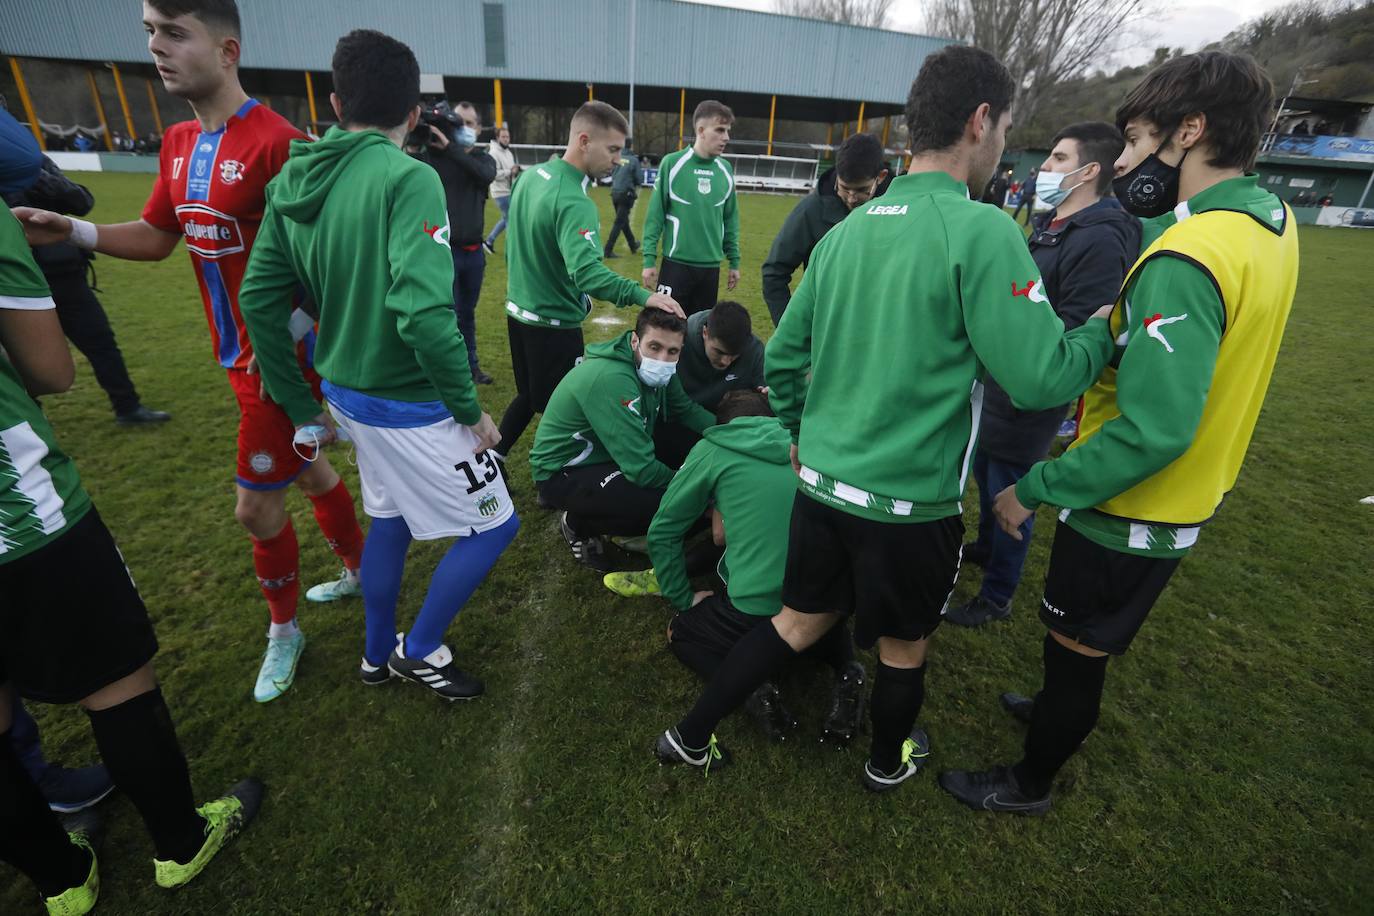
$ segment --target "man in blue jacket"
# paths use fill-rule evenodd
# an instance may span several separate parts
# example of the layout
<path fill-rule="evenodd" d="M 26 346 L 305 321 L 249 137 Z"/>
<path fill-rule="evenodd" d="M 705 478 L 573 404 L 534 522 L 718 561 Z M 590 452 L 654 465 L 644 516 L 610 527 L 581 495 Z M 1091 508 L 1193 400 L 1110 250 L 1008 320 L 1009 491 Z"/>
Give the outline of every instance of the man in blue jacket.
<path fill-rule="evenodd" d="M 1082 122 L 1065 127 L 1054 139 L 1052 151 L 1038 172 L 1035 193 L 1055 208 L 1035 218 L 1028 244 L 1053 307 L 1068 330 L 1081 325 L 1101 306 L 1115 300 L 1126 273 L 1138 255 L 1141 233 L 1139 221 L 1125 211 L 1110 192 L 1114 162 L 1125 144 L 1119 130 L 1106 122 Z M 976 626 L 1008 617 L 1029 546 L 1033 516 L 1021 526 L 1019 542 L 998 528 L 992 510 L 993 499 L 1001 490 L 1019 480 L 1035 462 L 1046 457 L 1065 414 L 1065 406 L 1041 411 L 1020 411 L 994 379 L 987 380 L 978 445 L 973 468 L 980 501 L 978 540 L 964 547 L 963 560 L 985 567 L 980 591 L 972 601 L 947 613 L 946 620 L 961 626 Z"/>

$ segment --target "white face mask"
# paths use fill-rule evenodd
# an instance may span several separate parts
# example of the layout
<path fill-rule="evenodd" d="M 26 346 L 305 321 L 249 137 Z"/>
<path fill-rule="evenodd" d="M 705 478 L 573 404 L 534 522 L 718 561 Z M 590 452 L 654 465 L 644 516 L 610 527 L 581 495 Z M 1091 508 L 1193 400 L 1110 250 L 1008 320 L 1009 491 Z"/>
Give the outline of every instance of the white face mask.
<path fill-rule="evenodd" d="M 1085 165 L 1066 173 L 1042 171 L 1037 174 L 1036 183 L 1036 196 L 1051 206 L 1056 206 L 1069 196 L 1077 188 L 1086 183 L 1086 179 L 1066 188 L 1062 187 L 1062 182 L 1070 176 L 1089 167 L 1093 163 L 1089 163 Z"/>
<path fill-rule="evenodd" d="M 668 385 L 676 372 L 677 363 L 664 361 L 641 355 L 640 363 L 637 369 L 638 376 L 644 384 L 654 388 L 661 388 Z"/>

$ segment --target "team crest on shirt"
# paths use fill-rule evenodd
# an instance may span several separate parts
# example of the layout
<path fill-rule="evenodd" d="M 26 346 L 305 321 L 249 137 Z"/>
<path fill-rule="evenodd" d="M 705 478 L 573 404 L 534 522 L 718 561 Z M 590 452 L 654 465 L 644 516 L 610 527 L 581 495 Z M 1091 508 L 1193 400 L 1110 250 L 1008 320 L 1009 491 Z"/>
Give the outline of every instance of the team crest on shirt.
<path fill-rule="evenodd" d="M 237 160 L 224 160 L 220 165 L 220 178 L 223 183 L 228 184 L 233 184 L 242 181 L 244 177 L 245 167 L 243 163 Z"/>
<path fill-rule="evenodd" d="M 1016 282 L 1012 281 L 1012 298 L 1024 296 L 1031 302 L 1048 303 L 1049 299 L 1045 293 L 1041 278 L 1028 281 L 1024 288 L 1018 288 Z"/>
<path fill-rule="evenodd" d="M 447 248 L 451 248 L 449 239 L 450 231 L 450 225 L 445 223 L 442 227 L 436 224 L 432 225 L 425 221 L 423 230 L 425 234 L 429 236 L 437 243 Z"/>
<path fill-rule="evenodd" d="M 249 464 L 252 470 L 256 473 L 262 475 L 268 474 L 273 470 L 275 463 L 271 454 L 265 451 L 258 451 L 251 454 L 249 460 Z"/>
<path fill-rule="evenodd" d="M 479 500 L 477 504 L 477 508 L 480 515 L 485 518 L 488 518 L 496 515 L 500 508 L 500 499 L 494 494 L 488 493 Z"/>
<path fill-rule="evenodd" d="M 697 189 L 700 194 L 708 194 L 711 192 L 712 182 L 710 177 L 698 177 L 697 184 Z"/>

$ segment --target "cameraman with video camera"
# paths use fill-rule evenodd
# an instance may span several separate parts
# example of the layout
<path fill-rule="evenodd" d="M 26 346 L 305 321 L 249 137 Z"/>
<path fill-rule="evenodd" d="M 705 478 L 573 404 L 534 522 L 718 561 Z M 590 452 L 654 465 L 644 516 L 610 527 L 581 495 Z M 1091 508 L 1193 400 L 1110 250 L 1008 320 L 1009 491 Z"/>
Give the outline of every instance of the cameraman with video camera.
<path fill-rule="evenodd" d="M 479 300 L 484 270 L 484 255 L 482 250 L 485 205 L 489 188 L 496 175 L 496 164 L 488 154 L 475 149 L 479 121 L 474 106 L 464 101 L 452 109 L 445 100 L 422 109 L 419 123 L 406 140 L 406 152 L 436 169 L 444 188 L 450 225 L 447 241 L 452 252 L 454 267 L 454 305 L 459 328 L 466 343 L 473 380 L 478 384 L 490 384 L 494 379 L 480 369 L 476 345 L 475 311 Z"/>

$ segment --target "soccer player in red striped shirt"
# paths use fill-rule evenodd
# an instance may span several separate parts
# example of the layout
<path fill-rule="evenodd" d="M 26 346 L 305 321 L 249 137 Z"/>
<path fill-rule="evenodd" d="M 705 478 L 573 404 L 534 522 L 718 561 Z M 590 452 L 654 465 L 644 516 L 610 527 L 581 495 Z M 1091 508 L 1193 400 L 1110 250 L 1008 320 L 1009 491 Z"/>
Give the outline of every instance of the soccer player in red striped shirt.
<path fill-rule="evenodd" d="M 164 134 L 158 177 L 139 221 L 98 226 L 43 211 L 16 210 L 32 245 L 64 240 L 113 256 L 136 260 L 161 260 L 184 238 L 197 276 L 210 328 L 214 358 L 225 369 L 240 408 L 235 515 L 251 535 L 255 570 L 271 615 L 268 648 L 253 692 L 262 703 L 280 696 L 291 684 L 305 639 L 297 624 L 299 550 L 293 524 L 285 509 L 285 489 L 293 482 L 310 498 L 319 527 L 345 568 L 340 580 L 311 588 L 306 597 L 320 602 L 360 594 L 357 579 L 363 541 L 350 492 L 323 454 L 307 461 L 292 443 L 296 428 L 280 407 L 263 397 L 251 347 L 236 299 L 265 204 L 264 189 L 288 157 L 290 141 L 304 138 L 289 122 L 245 94 L 239 81 L 240 23 L 235 0 L 147 0 L 142 8 L 149 49 L 168 92 L 189 101 L 196 119 L 172 125 Z M 302 310 L 292 316 L 299 333 L 298 355 L 308 378 L 318 387 L 319 378 L 309 366 L 314 340 L 313 321 Z"/>

